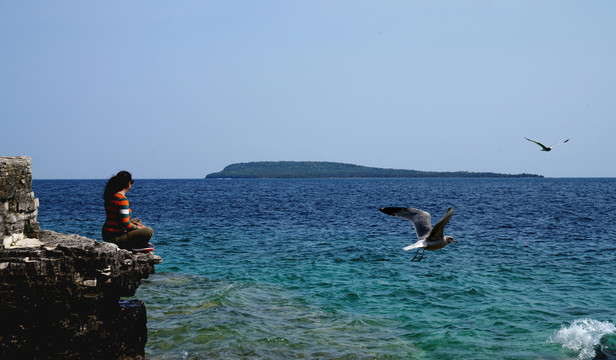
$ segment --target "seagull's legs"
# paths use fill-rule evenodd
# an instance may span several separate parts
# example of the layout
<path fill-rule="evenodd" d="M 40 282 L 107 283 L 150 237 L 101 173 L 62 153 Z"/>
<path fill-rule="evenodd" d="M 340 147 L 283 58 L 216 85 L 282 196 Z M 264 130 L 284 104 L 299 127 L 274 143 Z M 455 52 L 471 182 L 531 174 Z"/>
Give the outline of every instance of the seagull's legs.
<path fill-rule="evenodd" d="M 421 248 L 419 249 L 418 249 L 414 257 L 411 261 L 412 263 L 417 257 L 417 256 L 419 252 L 419 251 L 423 249 L 424 252 L 425 250 L 425 248 Z M 419 262 L 423 257 L 423 251 L 420 257 L 417 261 Z"/>

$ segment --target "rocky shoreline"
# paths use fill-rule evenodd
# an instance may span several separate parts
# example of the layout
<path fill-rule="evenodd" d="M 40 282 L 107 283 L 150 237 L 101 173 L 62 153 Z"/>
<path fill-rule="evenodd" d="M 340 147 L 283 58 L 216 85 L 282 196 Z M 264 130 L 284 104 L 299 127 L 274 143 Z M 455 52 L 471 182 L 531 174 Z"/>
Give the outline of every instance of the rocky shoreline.
<path fill-rule="evenodd" d="M 145 304 L 138 300 L 122 300 L 123 297 L 132 297 L 142 280 L 155 272 L 155 265 L 163 260 L 153 253 L 136 253 L 118 248 L 115 244 L 102 242 L 76 235 L 63 234 L 39 229 L 36 218 L 38 203 L 31 191 L 30 159 L 23 157 L 0 157 L 0 217 L 1 240 L 0 251 L 0 359 L 144 359 L 147 338 L 146 311 Z"/>

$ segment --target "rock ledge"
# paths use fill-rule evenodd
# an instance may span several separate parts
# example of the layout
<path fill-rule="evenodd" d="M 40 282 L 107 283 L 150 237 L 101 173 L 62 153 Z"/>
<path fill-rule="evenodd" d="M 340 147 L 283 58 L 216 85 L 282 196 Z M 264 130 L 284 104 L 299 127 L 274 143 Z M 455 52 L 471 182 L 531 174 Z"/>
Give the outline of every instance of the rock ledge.
<path fill-rule="evenodd" d="M 120 301 L 121 297 L 133 296 L 142 279 L 155 272 L 154 266 L 163 260 L 153 253 L 134 253 L 118 248 L 115 244 L 100 242 L 88 238 L 42 230 L 39 234 L 40 245 L 33 247 L 12 247 L 0 251 L 0 358 L 58 358 L 71 359 L 143 358 L 147 335 L 145 307 L 141 301 Z"/>

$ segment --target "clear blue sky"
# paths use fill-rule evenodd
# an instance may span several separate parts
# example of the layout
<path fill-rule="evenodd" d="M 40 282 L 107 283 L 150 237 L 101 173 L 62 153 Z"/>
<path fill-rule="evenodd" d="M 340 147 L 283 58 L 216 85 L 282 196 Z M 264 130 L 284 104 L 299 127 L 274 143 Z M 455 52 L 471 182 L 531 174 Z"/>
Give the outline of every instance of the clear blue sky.
<path fill-rule="evenodd" d="M 438 171 L 485 171 L 507 173 L 535 173 L 552 177 L 615 177 L 616 171 L 616 5 L 615 1 L 453 1 L 111 1 L 1 1 L 0 6 L 0 156 L 31 155 L 34 178 L 106 178 L 125 168 L 137 178 L 200 178 L 235 162 L 293 160 L 331 161 L 378 167 Z M 570 138 L 569 142 L 546 154 L 523 137 L 551 144 Z"/>

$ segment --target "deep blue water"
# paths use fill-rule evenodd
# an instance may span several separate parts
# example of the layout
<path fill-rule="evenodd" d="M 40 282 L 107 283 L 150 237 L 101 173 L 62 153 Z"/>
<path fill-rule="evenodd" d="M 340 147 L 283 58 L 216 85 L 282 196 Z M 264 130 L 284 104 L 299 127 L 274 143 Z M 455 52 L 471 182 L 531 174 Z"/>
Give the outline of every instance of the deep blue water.
<path fill-rule="evenodd" d="M 164 259 L 156 274 L 144 281 L 135 295 L 147 304 L 149 336 L 146 352 L 150 359 L 592 359 L 599 348 L 614 357 L 616 341 L 616 179 L 384 179 L 252 180 L 137 180 L 128 195 L 134 215 L 155 229 L 155 252 Z M 105 217 L 101 197 L 105 180 L 34 180 L 33 188 L 40 201 L 38 218 L 43 228 L 101 239 L 100 229 Z M 413 253 L 401 249 L 417 239 L 410 223 L 377 211 L 382 206 L 408 206 L 427 210 L 435 224 L 451 205 L 456 211 L 445 232 L 460 241 L 435 252 L 426 251 L 423 261 L 410 263 Z"/>

